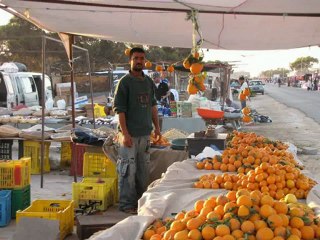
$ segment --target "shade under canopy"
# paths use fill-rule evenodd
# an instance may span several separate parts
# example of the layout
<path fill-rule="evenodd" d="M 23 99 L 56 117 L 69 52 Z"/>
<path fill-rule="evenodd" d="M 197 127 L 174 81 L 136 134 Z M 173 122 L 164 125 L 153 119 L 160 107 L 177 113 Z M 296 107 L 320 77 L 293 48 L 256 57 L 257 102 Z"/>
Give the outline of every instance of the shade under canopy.
<path fill-rule="evenodd" d="M 316 0 L 303 1 L 299 0 L 167 0 L 81 0 L 75 1 L 51 0 L 1 0 L 0 7 L 19 16 L 23 16 L 28 20 L 40 27 L 55 32 L 61 32 L 87 36 L 116 41 L 162 46 L 192 48 L 192 21 L 186 21 L 186 16 L 191 7 L 199 11 L 199 23 L 203 36 L 204 42 L 202 47 L 213 49 L 242 50 L 261 50 L 294 48 L 320 44 L 320 1 Z"/>

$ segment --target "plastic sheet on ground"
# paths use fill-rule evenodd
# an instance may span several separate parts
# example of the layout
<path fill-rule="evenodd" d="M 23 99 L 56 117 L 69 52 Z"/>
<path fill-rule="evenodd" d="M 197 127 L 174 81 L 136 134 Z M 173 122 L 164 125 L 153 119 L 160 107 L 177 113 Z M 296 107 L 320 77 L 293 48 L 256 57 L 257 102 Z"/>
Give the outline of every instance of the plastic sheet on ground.
<path fill-rule="evenodd" d="M 289 146 L 287 150 L 289 152 L 293 154 L 294 156 L 294 158 L 298 164 L 298 165 L 303 166 L 305 165 L 299 160 L 299 159 L 297 155 L 297 147 L 293 144 L 289 142 L 285 142 L 285 144 L 287 144 Z"/>
<path fill-rule="evenodd" d="M 213 173 L 213 171 L 203 170 L 199 171 L 194 166 L 196 160 L 189 159 L 182 162 L 176 162 L 168 168 L 162 179 L 158 181 L 154 186 L 149 188 L 142 196 L 139 201 L 138 216 L 130 217 L 120 222 L 114 226 L 90 238 L 96 240 L 104 239 L 135 240 L 141 239 L 143 232 L 155 219 L 160 218 L 171 217 L 182 210 L 191 210 L 194 206 L 194 202 L 200 199 L 206 199 L 212 196 L 216 196 L 227 191 L 223 189 L 197 189 L 192 187 L 193 182 L 199 177 L 204 174 Z M 217 171 L 217 175 L 222 172 Z"/>
<path fill-rule="evenodd" d="M 211 157 L 211 158 L 217 155 L 221 156 L 221 152 L 217 151 L 210 147 L 205 147 L 202 152 L 198 154 L 195 158 L 198 160 L 200 160 L 204 158 Z"/>
<path fill-rule="evenodd" d="M 90 240 L 94 239 L 95 240 L 104 240 L 108 239 L 117 240 L 129 240 L 127 239 L 133 240 L 137 239 L 136 240 L 140 239 L 140 235 L 141 237 L 145 228 L 146 229 L 155 219 L 153 216 L 132 216 L 123 220 L 107 230 L 98 232 L 89 238 Z"/>
<path fill-rule="evenodd" d="M 320 184 L 317 184 L 311 189 L 307 197 L 306 202 L 310 208 L 311 207 L 313 209 L 316 215 L 316 216 L 320 217 Z"/>

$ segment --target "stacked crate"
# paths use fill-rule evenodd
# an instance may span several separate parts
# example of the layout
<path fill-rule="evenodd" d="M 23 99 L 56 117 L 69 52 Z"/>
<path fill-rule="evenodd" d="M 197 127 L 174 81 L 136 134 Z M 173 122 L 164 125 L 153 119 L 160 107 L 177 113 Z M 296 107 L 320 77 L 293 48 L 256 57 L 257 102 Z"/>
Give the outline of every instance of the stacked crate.
<path fill-rule="evenodd" d="M 0 160 L 11 160 L 12 158 L 12 150 L 13 140 L 1 139 L 0 140 Z"/>
<path fill-rule="evenodd" d="M 72 188 L 72 196 L 75 203 L 75 207 L 87 206 L 91 203 L 95 203 L 97 209 L 101 210 L 105 210 L 110 206 L 117 202 L 117 177 L 116 168 L 115 164 L 102 153 L 85 152 L 84 156 L 83 169 L 83 174 L 84 178 L 81 182 L 77 183 L 73 183 Z"/>
<path fill-rule="evenodd" d="M 62 142 L 61 145 L 61 151 L 60 166 L 61 168 L 68 167 L 70 168 L 70 175 L 73 176 L 75 171 L 75 160 L 76 162 L 76 170 L 77 176 L 83 176 L 83 159 L 85 151 L 85 147 L 82 145 L 75 144 L 75 152 L 76 156 L 72 159 L 72 143 L 68 142 Z"/>
<path fill-rule="evenodd" d="M 31 159 L 31 174 L 40 174 L 41 172 L 41 142 L 33 141 L 24 141 L 23 146 L 24 157 L 30 157 Z M 43 158 L 44 164 L 43 163 L 44 168 L 44 172 L 50 172 L 49 152 L 50 148 L 50 142 L 44 142 L 44 160 Z"/>
<path fill-rule="evenodd" d="M 0 190 L 0 227 L 6 226 L 10 223 L 11 217 L 11 190 Z"/>
<path fill-rule="evenodd" d="M 20 160 L 16 160 L 4 161 L 0 162 L 0 188 L 1 192 L 6 191 L 10 191 L 10 218 L 16 218 L 16 210 L 22 210 L 26 208 L 30 205 L 30 185 L 31 163 L 31 158 L 21 158 Z M 8 213 L 4 213 L 4 200 L 2 200 L 0 218 L 3 218 L 4 214 L 8 217 Z"/>
<path fill-rule="evenodd" d="M 54 221 L 59 221 L 59 226 L 60 234 L 59 239 L 62 240 L 69 234 L 73 232 L 74 220 L 74 202 L 71 200 L 34 200 L 31 205 L 31 206 L 22 211 L 17 211 L 17 225 L 22 218 L 35 218 L 48 219 Z"/>

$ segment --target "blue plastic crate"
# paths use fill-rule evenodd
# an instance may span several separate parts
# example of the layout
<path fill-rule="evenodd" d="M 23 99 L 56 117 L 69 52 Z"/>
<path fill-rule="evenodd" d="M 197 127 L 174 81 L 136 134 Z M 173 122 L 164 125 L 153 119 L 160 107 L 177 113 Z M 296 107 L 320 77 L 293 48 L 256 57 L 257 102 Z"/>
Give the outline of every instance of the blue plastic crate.
<path fill-rule="evenodd" d="M 11 190 L 1 190 L 0 193 L 0 227 L 2 227 L 8 225 L 11 219 Z"/>

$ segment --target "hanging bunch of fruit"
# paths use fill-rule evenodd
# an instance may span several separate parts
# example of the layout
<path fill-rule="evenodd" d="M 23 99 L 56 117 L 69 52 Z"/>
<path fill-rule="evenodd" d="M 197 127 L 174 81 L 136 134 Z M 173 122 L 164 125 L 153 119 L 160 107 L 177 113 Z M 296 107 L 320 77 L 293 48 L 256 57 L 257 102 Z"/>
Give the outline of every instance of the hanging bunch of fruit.
<path fill-rule="evenodd" d="M 202 71 L 204 70 L 203 53 L 200 49 L 203 41 L 202 35 L 199 28 L 197 17 L 197 12 L 196 10 L 192 10 L 187 16 L 187 20 L 191 20 L 193 25 L 193 36 L 192 34 L 193 46 L 191 52 L 184 60 L 183 63 L 184 68 L 189 70 L 190 71 L 188 84 L 187 90 L 189 94 L 195 94 L 206 89 L 204 83 L 204 82 L 206 78 L 206 73 Z M 196 34 L 198 34 L 200 40 L 196 41 Z"/>
<path fill-rule="evenodd" d="M 184 60 L 183 64 L 184 68 L 185 68 L 190 70 L 189 79 L 187 90 L 189 94 L 195 94 L 206 89 L 204 83 L 204 82 L 206 78 L 206 72 L 203 72 L 204 64 L 202 61 L 203 59 L 203 54 L 200 55 L 197 49 L 193 49 L 190 55 Z"/>

